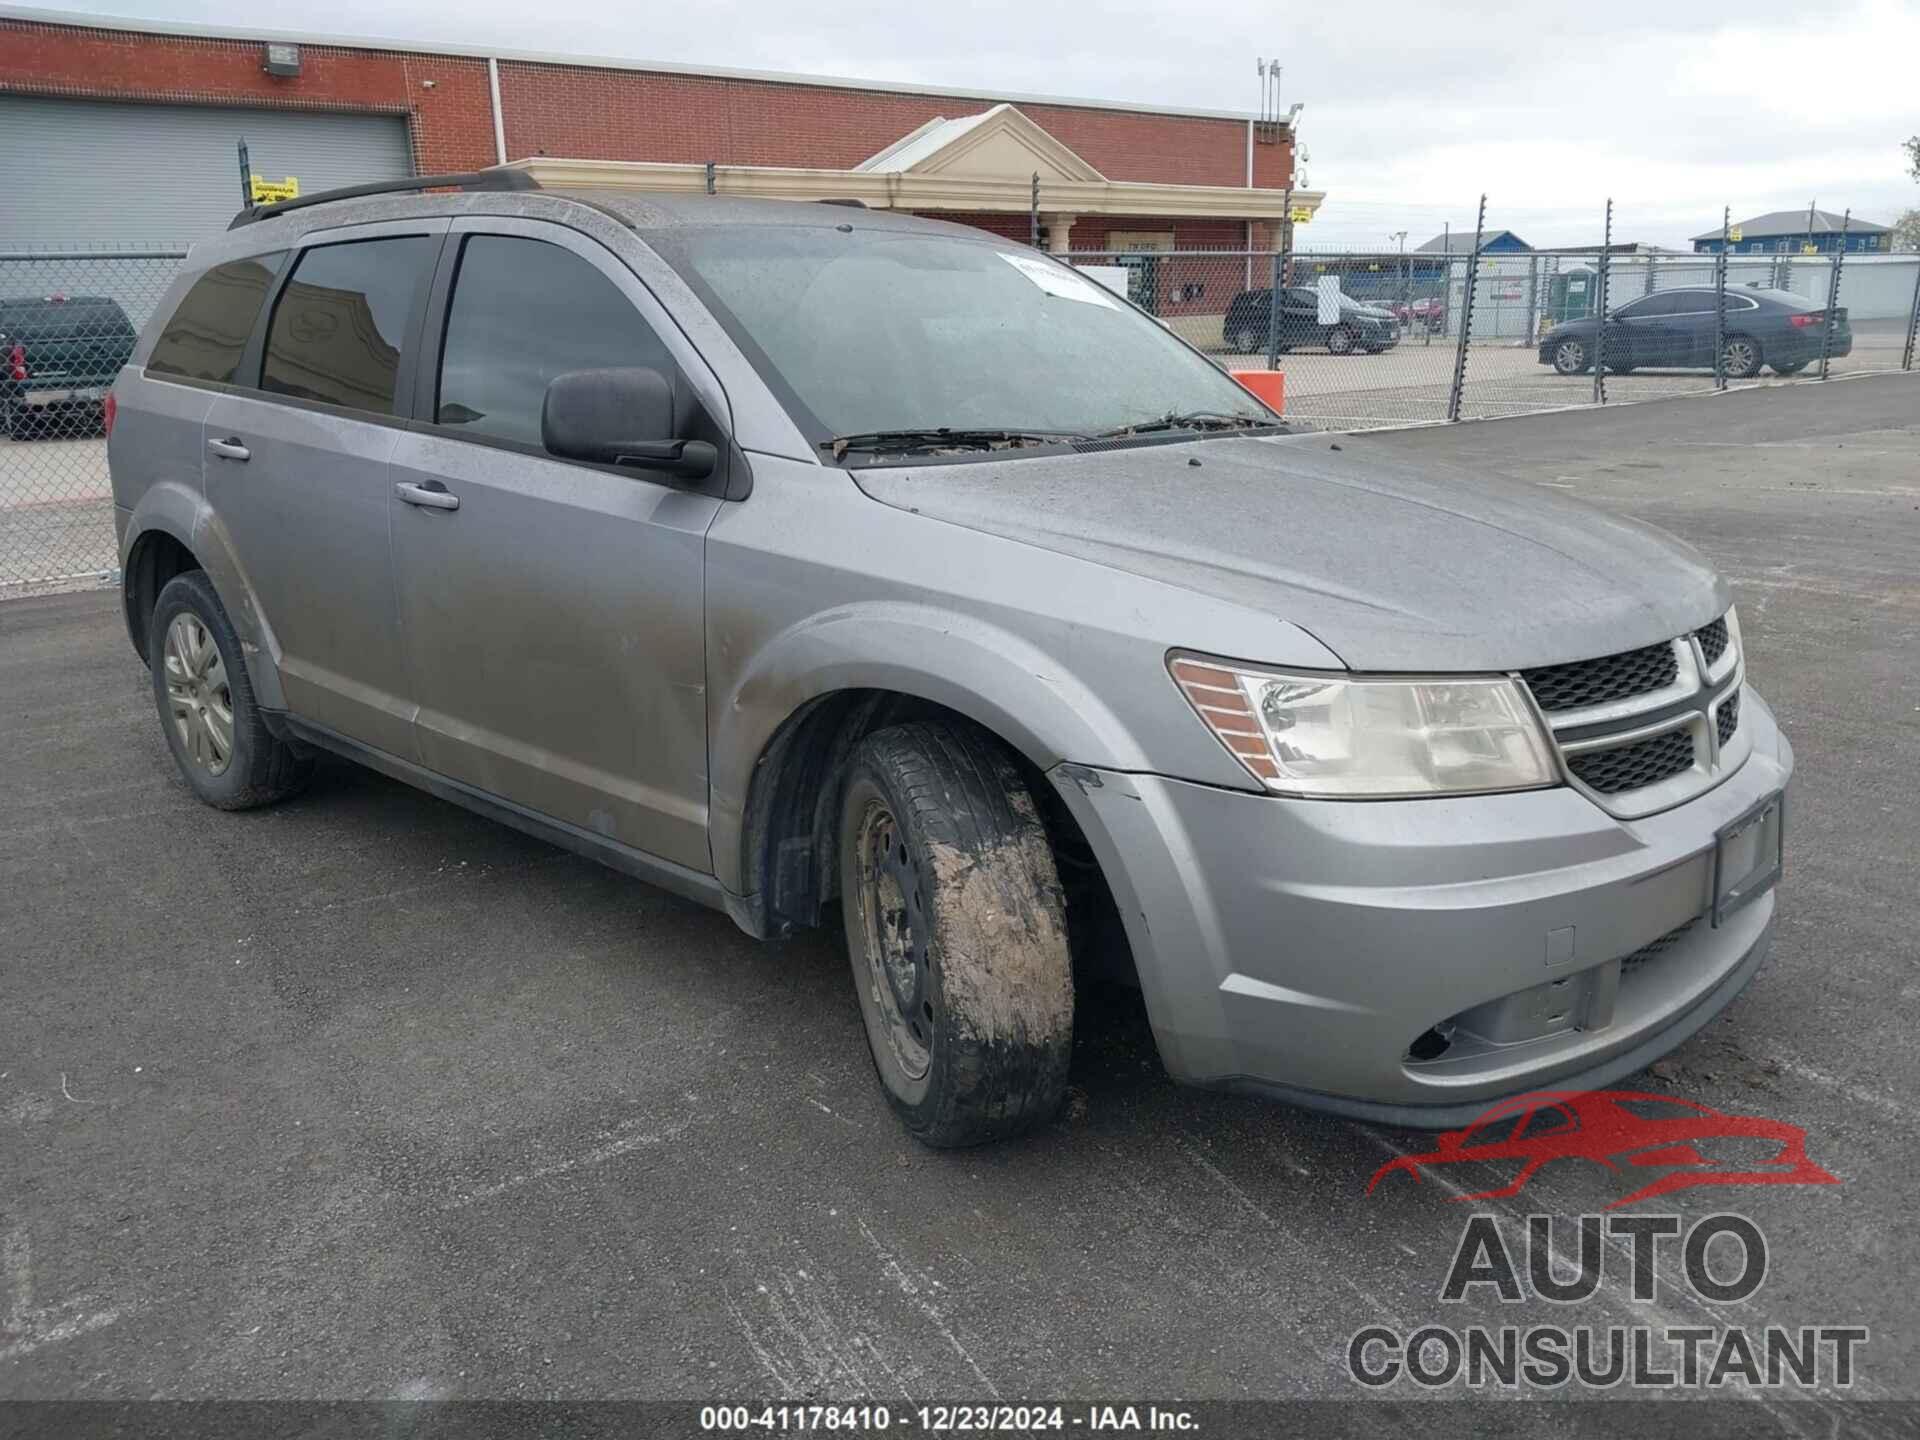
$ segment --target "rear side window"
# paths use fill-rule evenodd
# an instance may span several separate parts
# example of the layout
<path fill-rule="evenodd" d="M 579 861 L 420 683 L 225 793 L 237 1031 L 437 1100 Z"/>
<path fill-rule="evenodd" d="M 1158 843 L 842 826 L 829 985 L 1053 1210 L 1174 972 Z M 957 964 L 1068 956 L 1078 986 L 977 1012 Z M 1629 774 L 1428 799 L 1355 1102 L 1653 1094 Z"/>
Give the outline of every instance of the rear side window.
<path fill-rule="evenodd" d="M 193 284 L 157 340 L 147 365 L 148 372 L 219 383 L 234 383 L 242 355 L 273 277 L 285 253 L 279 253 L 230 262 L 212 268 Z"/>
<path fill-rule="evenodd" d="M 404 339 L 438 243 L 432 237 L 414 236 L 351 242 L 312 248 L 302 254 L 275 307 L 269 330 L 261 384 L 265 391 L 385 415 L 393 414 Z"/>
<path fill-rule="evenodd" d="M 672 374 L 672 362 L 655 332 L 614 284 L 588 262 L 563 247 L 532 239 L 478 235 L 465 241 L 448 313 L 435 412 L 438 424 L 460 427 L 462 433 L 540 446 L 542 410 L 547 384 L 560 373 L 598 368 L 651 367 Z"/>

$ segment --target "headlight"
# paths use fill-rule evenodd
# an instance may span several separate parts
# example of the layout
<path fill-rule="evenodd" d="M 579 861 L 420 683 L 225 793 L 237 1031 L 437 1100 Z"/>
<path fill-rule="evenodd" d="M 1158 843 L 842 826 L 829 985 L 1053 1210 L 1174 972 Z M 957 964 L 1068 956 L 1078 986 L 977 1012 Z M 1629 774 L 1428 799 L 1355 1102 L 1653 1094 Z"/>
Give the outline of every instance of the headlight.
<path fill-rule="evenodd" d="M 1516 681 L 1501 677 L 1411 680 L 1349 679 L 1325 675 L 1290 675 L 1249 669 L 1199 657 L 1170 656 L 1170 672 L 1200 717 L 1241 764 L 1272 791 L 1321 797 L 1419 796 L 1524 789 L 1554 784 L 1557 778 L 1548 743 Z"/>

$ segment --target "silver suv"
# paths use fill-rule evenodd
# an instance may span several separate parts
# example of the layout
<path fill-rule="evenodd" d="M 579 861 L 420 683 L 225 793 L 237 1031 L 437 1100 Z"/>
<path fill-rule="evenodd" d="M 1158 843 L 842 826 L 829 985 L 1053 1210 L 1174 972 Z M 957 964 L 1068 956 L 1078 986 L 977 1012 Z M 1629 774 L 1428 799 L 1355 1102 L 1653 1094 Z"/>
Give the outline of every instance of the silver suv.
<path fill-rule="evenodd" d="M 128 623 L 180 772 L 207 804 L 240 809 L 289 796 L 330 750 L 724 911 L 755 937 L 839 919 L 879 1080 L 908 1130 L 931 1145 L 969 1144 L 1031 1128 L 1055 1110 L 1070 1068 L 1076 974 L 1117 973 L 1139 984 L 1164 1063 L 1174 1078 L 1401 1124 L 1454 1126 L 1515 1091 L 1602 1086 L 1673 1048 L 1731 1001 L 1761 965 L 1772 924 L 1791 748 L 1743 677 L 1741 637 L 1725 584 L 1695 552 L 1661 533 L 1540 490 L 1378 457 L 1285 427 L 1214 364 L 1075 269 L 977 230 L 834 205 L 544 190 L 495 171 L 456 193 L 319 197 L 248 214 L 193 254 L 112 390 L 110 444 Z"/>

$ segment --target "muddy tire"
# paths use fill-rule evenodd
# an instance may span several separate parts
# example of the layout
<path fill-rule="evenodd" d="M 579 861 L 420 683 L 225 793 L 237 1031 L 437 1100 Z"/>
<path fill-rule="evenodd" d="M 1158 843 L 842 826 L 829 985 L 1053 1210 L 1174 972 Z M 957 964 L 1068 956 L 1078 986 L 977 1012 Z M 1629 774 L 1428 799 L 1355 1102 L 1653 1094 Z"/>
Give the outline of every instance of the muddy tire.
<path fill-rule="evenodd" d="M 1063 893 L 1053 856 L 1034 801 L 1012 759 L 991 737 L 964 727 L 915 722 L 877 732 L 863 741 L 850 762 L 842 794 L 839 831 L 839 876 L 848 954 L 872 1056 L 887 1097 L 911 1135 L 935 1148 L 975 1145 L 1023 1132 L 1049 1119 L 1064 1094 L 1072 1045 L 1073 989 Z"/>

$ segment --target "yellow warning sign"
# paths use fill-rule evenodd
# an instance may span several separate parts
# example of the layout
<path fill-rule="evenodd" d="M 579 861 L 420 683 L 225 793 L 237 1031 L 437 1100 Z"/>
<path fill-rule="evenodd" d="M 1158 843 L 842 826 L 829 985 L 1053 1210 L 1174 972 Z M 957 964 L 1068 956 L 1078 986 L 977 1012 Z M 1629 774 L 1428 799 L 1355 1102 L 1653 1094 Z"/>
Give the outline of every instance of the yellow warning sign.
<path fill-rule="evenodd" d="M 289 176 L 278 182 L 268 180 L 257 174 L 250 176 L 251 197 L 254 204 L 269 204 L 296 198 L 300 192 L 298 178 Z"/>
<path fill-rule="evenodd" d="M 1290 221 L 1295 224 L 1305 224 L 1311 221 L 1314 212 L 1309 208 L 1296 206 L 1292 209 L 1289 216 Z"/>
<path fill-rule="evenodd" d="M 1741 227 L 1737 226 L 1732 226 L 1729 232 L 1729 242 L 1736 244 L 1741 243 L 1743 236 Z"/>

